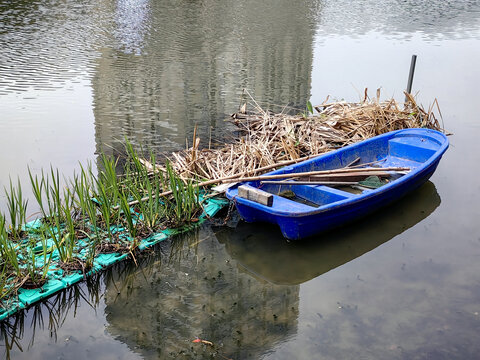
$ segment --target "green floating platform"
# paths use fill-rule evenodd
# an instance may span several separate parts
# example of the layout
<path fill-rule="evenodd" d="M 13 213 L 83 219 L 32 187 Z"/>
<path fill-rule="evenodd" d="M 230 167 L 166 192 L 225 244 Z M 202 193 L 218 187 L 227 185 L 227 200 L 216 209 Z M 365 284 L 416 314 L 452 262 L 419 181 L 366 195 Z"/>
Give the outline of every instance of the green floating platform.
<path fill-rule="evenodd" d="M 42 287 L 34 289 L 28 289 L 20 288 L 14 297 L 1 304 L 0 309 L 0 322 L 19 311 L 27 308 L 33 304 L 42 300 L 82 280 L 87 277 L 99 272 L 106 268 L 127 258 L 129 254 L 115 253 L 109 253 L 107 254 L 98 254 L 95 258 L 93 268 L 84 276 L 80 271 L 76 271 L 67 273 L 60 269 L 55 267 L 54 261 L 56 256 L 52 256 L 52 263 L 47 276 L 47 281 Z M 213 216 L 221 209 L 228 204 L 228 200 L 222 199 L 209 199 L 204 202 L 203 207 L 204 211 L 197 222 L 175 229 L 167 229 L 152 235 L 142 240 L 137 248 L 142 251 L 172 236 L 187 232 L 202 224 L 207 218 Z M 27 227 L 31 229 L 38 227 L 38 223 L 35 221 L 28 224 Z"/>

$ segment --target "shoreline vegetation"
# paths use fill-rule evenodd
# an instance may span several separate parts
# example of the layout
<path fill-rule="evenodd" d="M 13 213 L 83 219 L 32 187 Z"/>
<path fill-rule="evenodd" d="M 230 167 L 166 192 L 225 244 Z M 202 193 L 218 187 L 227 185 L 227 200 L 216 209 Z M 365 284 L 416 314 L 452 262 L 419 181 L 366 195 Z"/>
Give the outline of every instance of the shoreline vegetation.
<path fill-rule="evenodd" d="M 319 154 L 390 131 L 405 128 L 422 127 L 442 130 L 433 110 L 434 106 L 438 107 L 436 100 L 429 110 L 424 110 L 409 94 L 403 108 L 394 100 L 380 101 L 378 91 L 376 99 L 369 99 L 366 90 L 364 100 L 358 103 L 326 102 L 314 107 L 308 102 L 305 111 L 294 115 L 286 108 L 277 113 L 262 109 L 249 94 L 249 105 L 254 111 L 247 111 L 247 102 L 231 118 L 240 131 L 234 142 L 217 148 L 200 148 L 200 140 L 194 131 L 193 142 L 186 150 L 174 153 L 165 159 L 158 159 L 152 151 L 147 158 L 137 152 L 126 139 L 124 160 L 104 155 L 100 156 L 98 174 L 94 174 L 91 164 L 80 165 L 80 170 L 63 187 L 59 171 L 53 168 L 38 174 L 29 173 L 34 199 L 24 199 L 20 181 L 11 181 L 5 190 L 7 210 L 5 214 L 0 213 L 0 315 L 9 309 L 18 296 L 19 289 L 41 289 L 53 271 L 59 271 L 63 274 L 81 273 L 85 276 L 93 267 L 95 259 L 101 254 L 127 254 L 135 261 L 141 241 L 166 229 L 176 229 L 200 221 L 205 200 L 222 192 L 220 184 L 226 186 L 243 177 L 260 175 L 270 170 L 298 162 Z M 39 219 L 27 223 L 28 204 L 33 200 L 40 210 Z"/>

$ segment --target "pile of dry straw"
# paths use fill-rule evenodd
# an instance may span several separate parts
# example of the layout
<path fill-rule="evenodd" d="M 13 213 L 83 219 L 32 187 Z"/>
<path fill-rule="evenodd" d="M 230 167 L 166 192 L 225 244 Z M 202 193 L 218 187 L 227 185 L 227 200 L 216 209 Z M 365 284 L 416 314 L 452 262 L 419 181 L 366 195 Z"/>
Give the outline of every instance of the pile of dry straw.
<path fill-rule="evenodd" d="M 319 154 L 393 130 L 418 127 L 441 129 L 439 122 L 433 112 L 434 105 L 439 109 L 436 100 L 428 111 L 419 106 L 411 95 L 406 95 L 408 100 L 401 106 L 393 99 L 380 102 L 378 90 L 376 99 L 369 99 L 365 89 L 365 97 L 360 103 L 334 102 L 326 102 L 314 107 L 316 113 L 291 115 L 284 113 L 274 113 L 264 110 L 250 97 L 249 107 L 253 107 L 254 112 L 248 112 L 246 103 L 239 112 L 232 115 L 232 120 L 244 134 L 233 143 L 214 149 L 199 149 L 200 139 L 194 135 L 193 146 L 186 150 L 172 154 L 171 161 L 175 170 L 184 178 L 210 180 L 257 175 L 276 167 L 304 159 L 306 157 Z M 210 181 L 206 184 L 214 183 L 222 181 Z"/>

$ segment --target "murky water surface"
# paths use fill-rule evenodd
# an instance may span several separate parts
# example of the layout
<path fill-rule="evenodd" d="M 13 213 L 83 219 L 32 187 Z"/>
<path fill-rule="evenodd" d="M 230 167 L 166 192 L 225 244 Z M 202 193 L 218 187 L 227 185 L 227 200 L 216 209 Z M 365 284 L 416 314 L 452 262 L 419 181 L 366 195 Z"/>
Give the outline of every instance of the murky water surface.
<path fill-rule="evenodd" d="M 350 101 L 358 100 L 365 87 L 402 100 L 411 54 L 418 54 L 414 88 L 421 103 L 428 107 L 437 97 L 446 129 L 452 132 L 451 145 L 430 182 L 400 202 L 371 217 L 308 242 L 285 243 L 276 227 L 241 224 L 234 229 L 205 226 L 193 234 L 160 244 L 156 254 L 140 259 L 140 267 L 122 263 L 99 277 L 60 294 L 1 325 L 2 354 L 11 358 L 118 359 L 197 358 L 330 359 L 391 358 L 477 359 L 480 324 L 480 184 L 478 180 L 480 157 L 477 87 L 480 82 L 480 3 L 476 1 L 211 1 L 85 0 L 75 1 L 37 0 L 0 2 L 0 188 L 8 184 L 9 175 L 27 182 L 27 165 L 35 172 L 52 164 L 68 176 L 78 167 L 78 161 L 95 161 L 97 151 L 118 153 L 125 135 L 135 143 L 161 152 L 181 149 L 197 123 L 204 146 L 211 137 L 219 141 L 230 136 L 233 127 L 222 120 L 237 109 L 245 87 L 263 104 L 303 106 L 308 99 L 317 104 L 329 96 Z M 214 346 L 191 342 L 198 337 L 212 342 Z M 0 209 L 5 209 L 4 197 L 0 195 Z"/>

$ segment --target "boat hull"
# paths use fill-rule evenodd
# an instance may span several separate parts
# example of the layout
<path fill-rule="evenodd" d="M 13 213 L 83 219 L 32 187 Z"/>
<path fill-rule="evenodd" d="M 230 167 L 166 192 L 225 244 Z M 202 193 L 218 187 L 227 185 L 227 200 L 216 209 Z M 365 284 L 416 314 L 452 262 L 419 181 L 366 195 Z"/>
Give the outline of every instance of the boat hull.
<path fill-rule="evenodd" d="M 342 225 L 367 215 L 399 199 L 423 184 L 430 178 L 436 169 L 441 157 L 448 147 L 448 140 L 444 135 L 436 131 L 424 129 L 408 129 L 389 133 L 328 153 L 307 161 L 268 174 L 275 174 L 341 168 L 354 158 L 360 158 L 363 163 L 374 161 L 381 161 L 381 167 L 396 166 L 407 166 L 412 169 L 409 173 L 375 190 L 365 191 L 361 194 L 352 194 L 327 186 L 301 185 L 289 187 L 307 200 L 311 200 L 319 206 L 302 205 L 275 195 L 273 206 L 269 207 L 239 197 L 236 187 L 228 190 L 227 197 L 234 201 L 240 215 L 246 222 L 266 222 L 278 224 L 285 238 L 292 240 L 296 240 L 312 236 L 316 234 Z M 258 188 L 264 188 L 260 181 L 246 183 L 246 185 Z M 280 190 L 271 187 L 265 189 L 274 194 Z"/>

